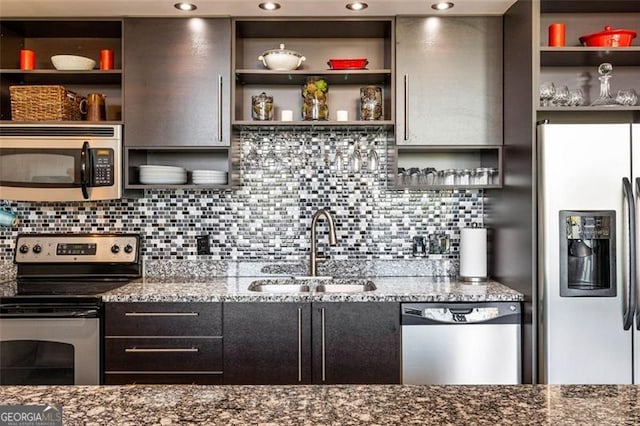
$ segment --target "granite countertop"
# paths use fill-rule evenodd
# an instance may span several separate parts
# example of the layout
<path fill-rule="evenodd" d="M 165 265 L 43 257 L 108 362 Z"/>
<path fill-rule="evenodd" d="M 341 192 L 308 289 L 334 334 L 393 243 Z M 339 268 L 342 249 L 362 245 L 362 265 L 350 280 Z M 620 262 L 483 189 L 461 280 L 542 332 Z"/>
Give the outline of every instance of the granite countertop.
<path fill-rule="evenodd" d="M 248 286 L 255 280 L 273 280 L 275 277 L 225 277 L 205 279 L 194 279 L 177 277 L 155 278 L 144 278 L 132 281 L 126 285 L 114 290 L 102 294 L 103 300 L 109 302 L 211 302 L 224 301 L 247 302 L 343 301 L 422 302 L 465 302 L 488 301 L 523 301 L 523 295 L 495 281 L 490 280 L 480 284 L 470 284 L 453 278 L 413 277 L 368 277 L 377 287 L 372 291 L 353 293 L 265 293 L 249 291 Z M 14 296 L 16 291 L 15 280 L 0 284 L 0 296 Z M 336 283 L 348 283 L 352 279 L 335 279 Z M 310 283 L 312 289 L 322 280 Z"/>
<path fill-rule="evenodd" d="M 484 386 L 324 385 L 292 386 L 253 386 L 132 385 L 124 386 L 0 386 L 0 399 L 3 405 L 27 404 L 32 405 L 61 404 L 64 425 L 184 425 L 197 424 L 220 425 L 399 425 L 607 425 L 627 425 L 640 424 L 640 387 L 628 385 L 547 386 L 543 385 Z"/>
<path fill-rule="evenodd" d="M 522 294 L 494 281 L 488 281 L 483 284 L 470 284 L 451 279 L 428 277 L 374 277 L 366 278 L 375 284 L 376 290 L 357 293 L 265 293 L 249 291 L 248 288 L 253 281 L 264 280 L 271 284 L 273 278 L 259 277 L 234 277 L 192 281 L 173 277 L 164 279 L 143 279 L 134 281 L 125 286 L 104 294 L 102 299 L 110 302 L 155 301 L 224 301 L 247 302 L 342 301 L 399 301 L 404 302 L 429 301 L 456 302 L 468 301 L 520 301 L 524 299 Z M 350 279 L 335 279 L 335 283 L 349 283 Z M 322 280 L 309 283 L 312 289 Z"/>

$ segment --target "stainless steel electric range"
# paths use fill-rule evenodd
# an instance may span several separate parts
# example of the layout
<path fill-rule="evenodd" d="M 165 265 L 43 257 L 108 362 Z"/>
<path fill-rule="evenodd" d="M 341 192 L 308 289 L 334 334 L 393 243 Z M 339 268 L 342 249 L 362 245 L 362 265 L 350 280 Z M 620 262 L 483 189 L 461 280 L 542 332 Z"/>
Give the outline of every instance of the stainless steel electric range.
<path fill-rule="evenodd" d="M 117 288 L 142 275 L 142 263 L 140 253 L 140 236 L 135 234 L 19 234 L 16 240 L 15 251 L 15 262 L 17 266 L 17 295 L 0 298 L 0 384 L 101 384 L 102 301 L 99 294 Z"/>

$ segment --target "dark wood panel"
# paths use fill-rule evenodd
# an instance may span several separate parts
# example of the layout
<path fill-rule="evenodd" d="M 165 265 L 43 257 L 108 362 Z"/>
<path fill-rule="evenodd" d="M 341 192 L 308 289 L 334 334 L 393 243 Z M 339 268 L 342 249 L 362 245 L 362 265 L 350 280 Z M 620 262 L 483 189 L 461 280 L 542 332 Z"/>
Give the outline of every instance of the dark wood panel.
<path fill-rule="evenodd" d="M 180 373 L 176 374 L 170 373 L 152 373 L 148 374 L 105 374 L 105 384 L 110 385 L 141 384 L 188 384 L 211 385 L 218 385 L 223 384 L 223 375 L 216 373 L 209 373 L 187 374 Z"/>
<path fill-rule="evenodd" d="M 310 320 L 310 303 L 261 303 L 224 303 L 224 334 L 225 384 L 286 384 L 311 383 L 310 347 L 311 343 Z M 299 356 L 301 364 L 301 380 L 299 380 Z M 299 335 L 302 340 L 299 353 Z"/>
<path fill-rule="evenodd" d="M 298 37 L 327 38 L 382 38 L 390 36 L 391 28 L 391 20 L 351 19 L 338 19 L 325 20 L 315 17 L 306 20 L 302 19 L 298 20 L 288 19 L 284 21 L 280 19 L 240 20 L 235 23 L 237 36 L 248 38 L 272 38 L 276 36 L 281 38 Z"/>
<path fill-rule="evenodd" d="M 146 303 L 125 302 L 121 303 L 105 303 L 105 336 L 222 336 L 222 303 L 201 302 L 185 303 L 178 302 L 156 303 Z"/>
<path fill-rule="evenodd" d="M 197 146 L 228 145 L 230 128 L 230 19 L 125 19 L 124 32 L 124 61 L 125 65 L 124 90 L 126 94 L 124 98 L 125 144 L 129 146 L 176 146 L 184 145 Z M 219 95 L 222 103 L 222 124 L 219 123 Z M 221 127 L 224 141 L 219 141 L 218 131 Z M 222 76 L 222 90 L 219 89 L 219 76 Z"/>
<path fill-rule="evenodd" d="M 313 331 L 313 349 L 312 356 L 314 383 L 337 384 L 396 384 L 401 382 L 400 339 L 400 309 L 398 303 L 362 302 L 342 303 L 313 303 L 312 313 Z M 323 381 L 322 372 L 322 321 L 324 309 L 325 376 Z"/>
<path fill-rule="evenodd" d="M 223 371 L 222 352 L 222 338 L 105 338 L 105 374 L 114 371 L 185 371 Z"/>

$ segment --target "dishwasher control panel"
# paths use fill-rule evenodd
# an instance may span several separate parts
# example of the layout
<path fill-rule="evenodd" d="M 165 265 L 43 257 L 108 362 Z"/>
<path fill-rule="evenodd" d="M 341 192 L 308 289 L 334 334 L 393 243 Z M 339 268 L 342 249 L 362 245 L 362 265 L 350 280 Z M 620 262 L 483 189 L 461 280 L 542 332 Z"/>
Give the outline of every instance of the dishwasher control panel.
<path fill-rule="evenodd" d="M 520 320 L 520 305 L 516 302 L 488 302 L 486 303 L 462 303 L 458 304 L 452 303 L 445 304 L 437 303 L 417 303 L 402 304 L 402 312 L 403 324 L 410 323 L 412 318 L 422 323 L 426 322 L 450 324 L 482 323 L 489 322 L 498 322 L 502 323 L 507 320 Z"/>

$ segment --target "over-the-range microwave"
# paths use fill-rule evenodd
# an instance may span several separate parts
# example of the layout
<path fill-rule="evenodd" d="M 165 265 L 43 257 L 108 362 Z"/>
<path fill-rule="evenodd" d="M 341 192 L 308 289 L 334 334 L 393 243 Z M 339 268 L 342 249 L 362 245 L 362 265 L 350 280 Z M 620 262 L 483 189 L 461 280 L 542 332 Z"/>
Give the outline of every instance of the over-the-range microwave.
<path fill-rule="evenodd" d="M 75 124 L 7 124 L 0 126 L 0 199 L 20 201 L 80 201 L 118 199 L 122 197 L 122 125 Z"/>

